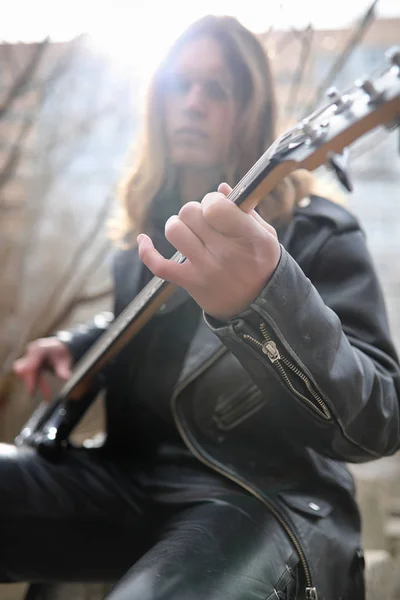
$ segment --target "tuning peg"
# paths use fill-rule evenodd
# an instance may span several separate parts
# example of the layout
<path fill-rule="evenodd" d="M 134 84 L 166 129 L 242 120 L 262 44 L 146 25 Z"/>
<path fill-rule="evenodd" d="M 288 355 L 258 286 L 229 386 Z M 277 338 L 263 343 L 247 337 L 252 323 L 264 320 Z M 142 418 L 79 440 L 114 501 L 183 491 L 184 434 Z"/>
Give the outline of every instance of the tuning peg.
<path fill-rule="evenodd" d="M 315 143 L 319 141 L 323 137 L 324 133 L 323 127 L 319 124 L 312 123 L 307 119 L 303 119 L 300 124 L 300 129 L 306 136 L 311 143 Z"/>
<path fill-rule="evenodd" d="M 336 113 L 340 113 L 349 108 L 352 104 L 352 100 L 348 96 L 344 96 L 340 94 L 336 87 L 330 87 L 326 92 L 327 97 L 331 100 L 332 103 L 336 105 Z"/>
<path fill-rule="evenodd" d="M 385 52 L 386 57 L 393 66 L 396 66 L 400 68 L 400 47 L 398 46 L 394 46 L 390 48 L 389 48 L 386 53 Z"/>
<path fill-rule="evenodd" d="M 327 155 L 329 165 L 331 166 L 340 182 L 347 191 L 352 192 L 353 190 L 353 186 L 349 176 L 348 167 L 348 149 L 344 148 L 341 154 L 332 152 Z"/>
<path fill-rule="evenodd" d="M 383 93 L 379 92 L 378 91 L 373 83 L 370 79 L 366 78 L 366 79 L 357 80 L 356 85 L 364 91 L 369 97 L 371 103 L 376 103 L 380 101 L 383 97 Z"/>

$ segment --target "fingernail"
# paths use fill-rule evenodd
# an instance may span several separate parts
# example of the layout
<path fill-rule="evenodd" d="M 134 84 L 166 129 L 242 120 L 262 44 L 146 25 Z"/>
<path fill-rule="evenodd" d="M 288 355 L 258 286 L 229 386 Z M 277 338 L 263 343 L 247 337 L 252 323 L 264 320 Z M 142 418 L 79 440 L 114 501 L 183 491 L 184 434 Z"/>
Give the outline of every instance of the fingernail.
<path fill-rule="evenodd" d="M 140 244 L 144 236 L 141 234 L 140 233 L 137 237 L 137 243 Z"/>

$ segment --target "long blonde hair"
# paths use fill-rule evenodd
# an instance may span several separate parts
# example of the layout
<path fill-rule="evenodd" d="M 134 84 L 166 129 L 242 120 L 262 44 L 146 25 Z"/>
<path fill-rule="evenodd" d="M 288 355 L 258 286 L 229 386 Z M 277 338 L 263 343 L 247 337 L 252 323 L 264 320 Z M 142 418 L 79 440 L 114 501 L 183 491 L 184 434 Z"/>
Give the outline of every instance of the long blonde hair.
<path fill-rule="evenodd" d="M 131 233 L 138 233 L 143 230 L 149 205 L 153 198 L 163 189 L 168 189 L 172 184 L 171 167 L 168 163 L 164 123 L 163 78 L 167 68 L 185 45 L 198 37 L 213 37 L 221 44 L 234 78 L 235 87 L 242 97 L 242 110 L 234 137 L 234 154 L 223 178 L 233 187 L 246 173 L 276 138 L 277 111 L 270 65 L 266 50 L 257 37 L 232 17 L 209 15 L 193 23 L 177 40 L 153 76 L 148 89 L 143 126 L 137 157 L 120 186 L 120 214 L 113 224 L 112 237 L 120 241 Z M 289 219 L 295 204 L 312 191 L 313 178 L 309 173 L 295 172 L 280 183 L 259 208 L 263 217 L 271 221 L 281 221 Z"/>

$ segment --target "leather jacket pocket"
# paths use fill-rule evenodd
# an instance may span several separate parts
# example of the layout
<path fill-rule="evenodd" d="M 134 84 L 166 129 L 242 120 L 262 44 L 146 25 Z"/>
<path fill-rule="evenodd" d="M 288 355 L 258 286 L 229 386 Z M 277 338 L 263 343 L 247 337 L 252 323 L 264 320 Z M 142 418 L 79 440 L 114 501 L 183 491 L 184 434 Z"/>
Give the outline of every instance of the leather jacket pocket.
<path fill-rule="evenodd" d="M 332 512 L 333 506 L 327 500 L 318 498 L 312 495 L 303 494 L 299 492 L 288 492 L 279 492 L 279 497 L 281 501 L 290 508 L 303 515 L 307 516 L 311 516 L 315 518 L 322 518 L 327 516 Z"/>
<path fill-rule="evenodd" d="M 258 387 L 254 384 L 247 383 L 237 388 L 234 394 L 232 390 L 226 398 L 223 394 L 218 396 L 215 407 L 213 416 L 213 420 L 218 429 L 225 431 L 229 431 L 251 416 L 261 408 L 265 404 L 265 399 Z"/>

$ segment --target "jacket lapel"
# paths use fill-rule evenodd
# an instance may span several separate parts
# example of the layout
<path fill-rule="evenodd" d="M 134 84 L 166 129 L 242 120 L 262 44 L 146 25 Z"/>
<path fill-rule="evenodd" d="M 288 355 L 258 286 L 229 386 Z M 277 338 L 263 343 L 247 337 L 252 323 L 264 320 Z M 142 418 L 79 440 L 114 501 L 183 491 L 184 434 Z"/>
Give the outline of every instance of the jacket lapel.
<path fill-rule="evenodd" d="M 193 377 L 214 355 L 219 354 L 224 350 L 228 351 L 221 341 L 208 327 L 202 317 L 199 322 L 199 325 L 191 342 L 187 353 L 177 382 L 176 387 L 180 387 L 184 381 Z"/>

